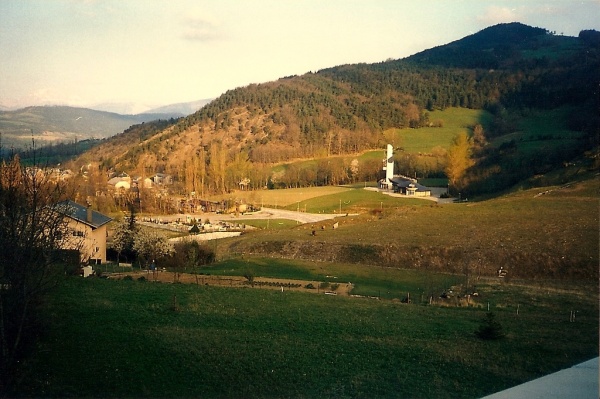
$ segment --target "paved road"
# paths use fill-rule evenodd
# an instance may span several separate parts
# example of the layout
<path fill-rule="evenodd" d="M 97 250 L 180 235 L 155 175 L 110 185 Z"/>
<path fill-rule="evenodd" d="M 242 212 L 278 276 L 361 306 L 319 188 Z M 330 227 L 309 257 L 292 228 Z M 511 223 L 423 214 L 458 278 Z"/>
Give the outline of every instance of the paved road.
<path fill-rule="evenodd" d="M 325 220 L 331 220 L 340 215 L 336 214 L 317 214 L 293 211 L 271 208 L 266 208 L 262 207 L 261 211 L 251 214 L 241 215 L 238 217 L 232 216 L 232 219 L 286 219 L 298 221 L 300 223 L 314 223 Z M 227 220 L 226 218 L 221 220 Z"/>
<path fill-rule="evenodd" d="M 202 213 L 198 214 L 186 214 L 164 215 L 151 216 L 145 215 L 144 218 L 169 222 L 179 220 L 186 223 L 187 217 L 195 218 L 202 221 L 207 219 L 213 222 L 221 221 L 234 223 L 241 220 L 262 219 L 287 219 L 297 221 L 302 224 L 307 223 L 314 223 L 325 220 L 331 220 L 340 215 L 336 214 L 316 214 L 263 207 L 261 211 L 237 215 L 231 214 Z"/>

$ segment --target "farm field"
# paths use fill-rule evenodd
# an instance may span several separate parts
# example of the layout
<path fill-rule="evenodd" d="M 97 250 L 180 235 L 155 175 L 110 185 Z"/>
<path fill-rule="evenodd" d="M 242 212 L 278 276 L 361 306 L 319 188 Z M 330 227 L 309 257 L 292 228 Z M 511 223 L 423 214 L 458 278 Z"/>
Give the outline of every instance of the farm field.
<path fill-rule="evenodd" d="M 236 191 L 234 194 L 235 198 L 260 206 L 276 207 L 287 207 L 292 205 L 296 205 L 298 201 L 306 201 L 313 198 L 341 193 L 348 191 L 349 189 L 345 187 L 328 186 L 326 187 L 317 187 L 295 188 L 275 190 L 243 191 Z M 212 196 L 211 200 L 220 201 L 218 200 L 229 199 L 231 195 Z M 297 210 L 295 208 L 291 210 Z"/>
<path fill-rule="evenodd" d="M 594 293 L 588 296 L 578 285 L 564 285 L 559 289 L 548 286 L 492 282 L 481 285 L 479 307 L 434 306 L 393 301 L 248 288 L 244 289 L 134 281 L 70 278 L 46 305 L 47 315 L 53 321 L 34 358 L 26 366 L 29 373 L 20 396 L 53 397 L 193 397 L 215 398 L 248 397 L 331 398 L 443 397 L 477 398 L 597 356 L 598 329 L 598 303 Z M 481 340 L 474 335 L 487 311 L 488 302 L 507 337 L 496 341 Z M 577 322 L 569 322 L 570 312 L 577 308 Z M 409 276 L 404 283 L 410 285 L 413 278 Z"/>

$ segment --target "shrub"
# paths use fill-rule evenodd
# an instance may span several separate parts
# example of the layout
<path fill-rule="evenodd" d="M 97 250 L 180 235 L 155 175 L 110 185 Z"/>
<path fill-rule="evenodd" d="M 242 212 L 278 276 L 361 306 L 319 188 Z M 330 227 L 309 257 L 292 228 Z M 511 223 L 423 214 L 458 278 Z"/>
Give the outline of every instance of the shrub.
<path fill-rule="evenodd" d="M 504 331 L 503 333 L 501 324 L 495 319 L 494 313 L 488 312 L 482 321 L 478 329 L 475 333 L 478 338 L 485 340 L 495 340 L 503 338 L 505 336 Z"/>
<path fill-rule="evenodd" d="M 254 273 L 250 270 L 246 270 L 243 275 L 247 280 L 249 284 L 251 284 L 252 287 L 254 287 Z"/>
<path fill-rule="evenodd" d="M 304 288 L 309 289 L 315 289 L 314 285 L 311 283 L 307 283 L 309 284 L 306 284 Z"/>
<path fill-rule="evenodd" d="M 214 262 L 215 258 L 214 250 L 205 244 L 202 244 L 194 240 L 184 240 L 174 244 L 174 252 L 171 257 L 165 258 L 162 263 L 168 268 L 177 269 L 192 269 L 196 267 L 200 267 Z"/>

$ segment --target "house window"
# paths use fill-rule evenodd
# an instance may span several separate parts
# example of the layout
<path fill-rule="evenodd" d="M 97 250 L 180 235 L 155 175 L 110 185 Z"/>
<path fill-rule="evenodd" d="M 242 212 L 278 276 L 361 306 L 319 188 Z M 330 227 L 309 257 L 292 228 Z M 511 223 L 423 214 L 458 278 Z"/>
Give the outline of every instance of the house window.
<path fill-rule="evenodd" d="M 79 231 L 75 230 L 74 232 L 73 230 L 73 236 L 79 237 L 83 237 L 84 235 L 85 234 L 81 231 Z"/>

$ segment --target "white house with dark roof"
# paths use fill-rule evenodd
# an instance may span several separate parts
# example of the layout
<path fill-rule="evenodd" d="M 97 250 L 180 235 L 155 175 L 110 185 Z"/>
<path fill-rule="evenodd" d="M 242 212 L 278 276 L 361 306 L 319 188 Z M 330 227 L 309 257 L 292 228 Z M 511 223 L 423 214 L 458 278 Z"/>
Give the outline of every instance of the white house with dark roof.
<path fill-rule="evenodd" d="M 69 233 L 75 239 L 67 239 L 63 240 L 67 249 L 78 249 L 80 252 L 80 258 L 82 262 L 88 262 L 91 264 L 100 264 L 106 262 L 106 254 L 107 224 L 113 219 L 101 213 L 93 210 L 90 207 L 81 205 L 69 200 L 60 203 L 56 209 L 68 219 L 68 225 Z"/>

